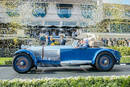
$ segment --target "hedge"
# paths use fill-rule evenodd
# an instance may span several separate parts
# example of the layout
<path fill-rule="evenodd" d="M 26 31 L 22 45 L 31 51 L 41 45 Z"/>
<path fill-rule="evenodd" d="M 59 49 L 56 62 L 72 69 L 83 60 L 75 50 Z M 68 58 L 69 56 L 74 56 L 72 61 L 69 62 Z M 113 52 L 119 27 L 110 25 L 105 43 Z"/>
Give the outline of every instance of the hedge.
<path fill-rule="evenodd" d="M 113 47 L 108 47 L 108 48 L 117 50 L 117 51 L 121 52 L 121 55 L 124 56 L 130 56 L 130 47 L 119 47 L 115 46 Z"/>
<path fill-rule="evenodd" d="M 17 48 L 0 48 L 0 57 L 13 57 L 13 54 L 19 49 Z"/>
<path fill-rule="evenodd" d="M 112 76 L 114 77 L 85 77 L 87 78 L 83 77 L 68 78 L 60 79 L 45 79 L 35 80 L 37 79 L 31 80 L 17 80 L 19 79 L 13 80 L 3 80 L 5 81 L 1 80 L 0 83 L 0 87 L 130 87 L 130 76 L 124 77 L 126 76 L 118 77 Z"/>

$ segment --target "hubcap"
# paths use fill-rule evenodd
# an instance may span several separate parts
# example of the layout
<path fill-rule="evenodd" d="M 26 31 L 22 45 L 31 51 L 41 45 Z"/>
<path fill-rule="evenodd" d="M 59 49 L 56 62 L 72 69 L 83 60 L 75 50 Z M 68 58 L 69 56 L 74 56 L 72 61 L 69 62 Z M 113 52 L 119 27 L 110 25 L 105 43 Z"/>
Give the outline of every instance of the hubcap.
<path fill-rule="evenodd" d="M 108 64 L 108 61 L 106 60 L 104 60 L 104 64 Z"/>
<path fill-rule="evenodd" d="M 24 65 L 24 64 L 23 60 L 21 63 L 20 61 L 20 65 Z"/>
<path fill-rule="evenodd" d="M 106 66 L 109 65 L 109 59 L 105 56 L 101 58 L 100 63 L 102 66 Z"/>
<path fill-rule="evenodd" d="M 22 57 L 18 59 L 16 63 L 17 67 L 20 69 L 26 69 L 28 66 L 28 60 L 26 58 Z"/>

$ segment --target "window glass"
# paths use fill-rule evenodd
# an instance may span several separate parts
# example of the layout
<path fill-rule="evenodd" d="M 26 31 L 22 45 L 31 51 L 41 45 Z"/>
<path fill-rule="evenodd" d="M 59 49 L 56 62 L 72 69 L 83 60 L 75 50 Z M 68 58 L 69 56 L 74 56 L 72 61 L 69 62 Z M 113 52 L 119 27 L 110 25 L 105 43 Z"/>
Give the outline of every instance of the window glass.
<path fill-rule="evenodd" d="M 93 13 L 93 10 L 94 6 L 92 5 L 81 5 L 81 13 L 84 18 L 88 19 L 92 19 L 93 18 L 93 14 L 92 16 Z"/>
<path fill-rule="evenodd" d="M 57 9 L 58 13 L 57 11 L 59 17 L 62 18 L 70 18 L 72 14 L 71 15 L 71 11 L 72 5 L 70 4 L 57 4 Z"/>
<path fill-rule="evenodd" d="M 31 6 L 34 8 L 32 12 L 32 15 L 36 17 L 45 17 L 47 13 L 47 9 L 46 11 L 48 4 L 46 3 L 35 3 Z"/>

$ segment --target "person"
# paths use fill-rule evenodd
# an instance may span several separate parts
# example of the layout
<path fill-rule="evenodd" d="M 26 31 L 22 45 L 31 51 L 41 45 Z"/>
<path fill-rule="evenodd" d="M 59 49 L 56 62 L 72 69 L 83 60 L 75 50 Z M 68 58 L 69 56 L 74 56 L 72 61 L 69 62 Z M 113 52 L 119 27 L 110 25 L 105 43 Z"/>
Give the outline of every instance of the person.
<path fill-rule="evenodd" d="M 54 46 L 55 45 L 55 41 L 51 35 L 50 38 L 49 45 Z"/>
<path fill-rule="evenodd" d="M 111 46 L 111 42 L 109 37 L 108 42 L 108 46 Z"/>
<path fill-rule="evenodd" d="M 117 39 L 115 38 L 113 38 L 113 46 L 117 46 Z"/>
<path fill-rule="evenodd" d="M 60 35 L 60 45 L 65 45 L 66 41 L 67 40 L 65 40 L 63 35 Z"/>
<path fill-rule="evenodd" d="M 52 33 L 52 36 L 56 37 L 54 36 L 56 36 L 56 32 L 54 30 Z"/>
<path fill-rule="evenodd" d="M 46 40 L 45 45 L 48 46 L 49 45 L 49 41 L 50 41 L 48 36 L 46 36 Z"/>
<path fill-rule="evenodd" d="M 65 34 L 65 36 L 70 36 L 69 32 L 66 31 Z"/>
<path fill-rule="evenodd" d="M 47 36 L 49 36 L 49 31 L 46 31 L 45 34 Z"/>
<path fill-rule="evenodd" d="M 94 43 L 96 38 L 94 34 L 88 34 L 87 38 L 85 38 L 80 41 L 81 45 L 78 47 L 94 47 Z"/>
<path fill-rule="evenodd" d="M 41 45 L 44 45 L 45 43 L 45 37 L 43 35 L 40 37 L 40 41 Z"/>
<path fill-rule="evenodd" d="M 108 45 L 108 40 L 109 39 L 105 38 L 105 47 L 109 46 Z"/>
<path fill-rule="evenodd" d="M 89 44 L 87 39 L 80 39 L 82 40 L 78 41 L 78 43 L 76 47 L 74 48 L 84 48 L 89 47 Z"/>
<path fill-rule="evenodd" d="M 128 41 L 128 44 L 129 42 L 128 47 L 130 47 L 130 38 Z"/>
<path fill-rule="evenodd" d="M 124 45 L 129 46 L 129 42 L 128 42 L 127 38 L 124 39 L 126 43 L 126 44 Z"/>
<path fill-rule="evenodd" d="M 19 49 L 23 48 L 21 47 L 22 45 L 22 41 L 19 41 L 18 45 Z"/>
<path fill-rule="evenodd" d="M 115 46 L 113 44 L 114 41 L 113 38 L 110 38 L 111 46 Z"/>
<path fill-rule="evenodd" d="M 81 46 L 85 47 L 89 47 L 89 40 L 90 39 L 87 38 L 83 39 L 83 45 Z"/>
<path fill-rule="evenodd" d="M 101 38 L 102 43 L 103 41 L 103 46 L 105 46 L 105 39 L 103 38 Z"/>
<path fill-rule="evenodd" d="M 78 37 L 77 36 L 77 34 L 76 29 L 73 33 L 72 31 L 72 38 Z"/>

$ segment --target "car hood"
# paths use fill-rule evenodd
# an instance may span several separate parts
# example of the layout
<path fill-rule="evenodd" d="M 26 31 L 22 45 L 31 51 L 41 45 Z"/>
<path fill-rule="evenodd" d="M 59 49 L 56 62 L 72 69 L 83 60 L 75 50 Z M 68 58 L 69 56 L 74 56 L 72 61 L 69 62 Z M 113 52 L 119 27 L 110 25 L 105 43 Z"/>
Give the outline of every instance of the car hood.
<path fill-rule="evenodd" d="M 66 46 L 59 45 L 55 46 L 45 46 L 44 49 L 63 49 L 74 48 L 74 47 L 70 45 Z M 26 46 L 21 49 L 34 50 L 42 49 L 43 46 Z"/>
<path fill-rule="evenodd" d="M 60 46 L 47 46 L 43 48 L 46 49 L 65 49 L 74 48 L 70 45 L 71 46 L 64 46 L 60 45 L 62 46 L 58 45 Z"/>
<path fill-rule="evenodd" d="M 74 48 L 71 46 L 45 46 L 44 48 L 44 52 L 43 50 L 43 46 L 31 46 L 25 49 L 27 49 L 27 50 L 33 53 L 36 57 L 37 58 L 42 58 L 42 54 L 44 53 L 44 60 L 48 60 L 59 61 L 60 59 L 60 51 L 61 49 L 65 49 Z"/>

